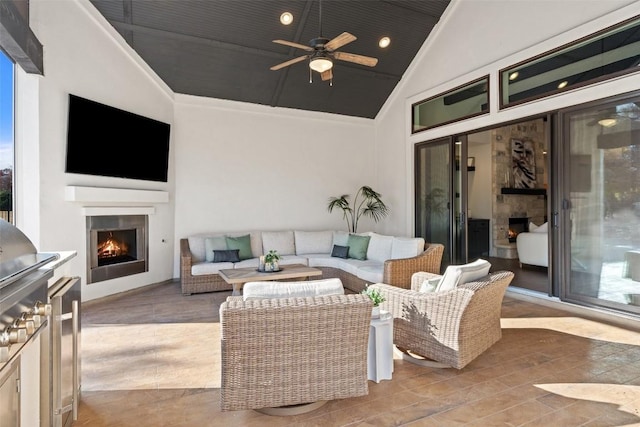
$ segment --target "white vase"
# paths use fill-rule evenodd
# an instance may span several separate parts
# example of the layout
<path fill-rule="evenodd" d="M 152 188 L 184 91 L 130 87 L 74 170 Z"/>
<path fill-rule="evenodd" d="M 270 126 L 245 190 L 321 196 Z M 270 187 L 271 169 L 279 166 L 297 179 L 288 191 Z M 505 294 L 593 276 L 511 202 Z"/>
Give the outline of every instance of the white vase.
<path fill-rule="evenodd" d="M 380 316 L 380 306 L 374 306 L 372 309 L 372 318 L 374 319 L 378 319 Z"/>

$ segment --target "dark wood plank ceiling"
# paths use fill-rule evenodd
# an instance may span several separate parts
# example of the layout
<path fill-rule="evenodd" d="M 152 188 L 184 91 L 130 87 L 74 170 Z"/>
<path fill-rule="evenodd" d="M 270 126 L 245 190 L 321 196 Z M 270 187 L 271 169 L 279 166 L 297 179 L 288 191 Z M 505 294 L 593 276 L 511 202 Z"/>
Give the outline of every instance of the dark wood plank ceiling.
<path fill-rule="evenodd" d="M 346 31 L 356 36 L 357 40 L 342 47 L 340 51 L 379 58 L 378 64 L 373 68 L 335 60 L 332 87 L 315 73 L 311 84 L 307 60 L 277 71 L 271 71 L 269 67 L 302 55 L 304 51 L 273 43 L 273 39 L 282 39 L 306 45 L 320 34 L 319 1 L 285 0 L 91 0 L 97 9 L 173 91 L 178 93 L 305 110 L 319 111 L 368 118 L 374 118 L 401 78 L 409 65 L 448 5 L 450 0 L 323 0 L 322 5 L 322 35 L 330 39 Z M 293 23 L 285 27 L 278 20 L 283 11 L 290 11 L 294 17 Z M 391 45 L 384 50 L 376 44 L 381 36 L 391 37 Z"/>

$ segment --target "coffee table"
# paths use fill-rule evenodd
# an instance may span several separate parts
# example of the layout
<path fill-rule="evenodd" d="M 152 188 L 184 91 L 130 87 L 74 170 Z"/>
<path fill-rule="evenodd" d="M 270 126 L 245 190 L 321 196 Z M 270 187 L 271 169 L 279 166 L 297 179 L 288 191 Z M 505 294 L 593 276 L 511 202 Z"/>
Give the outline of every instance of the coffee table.
<path fill-rule="evenodd" d="M 218 272 L 221 278 L 233 286 L 233 290 L 232 295 L 240 295 L 242 284 L 253 281 L 268 281 L 284 279 L 306 278 L 314 276 L 322 276 L 322 270 L 301 264 L 292 264 L 290 265 L 280 265 L 281 270 L 276 272 L 259 272 L 255 267 L 231 269 L 223 269 Z"/>

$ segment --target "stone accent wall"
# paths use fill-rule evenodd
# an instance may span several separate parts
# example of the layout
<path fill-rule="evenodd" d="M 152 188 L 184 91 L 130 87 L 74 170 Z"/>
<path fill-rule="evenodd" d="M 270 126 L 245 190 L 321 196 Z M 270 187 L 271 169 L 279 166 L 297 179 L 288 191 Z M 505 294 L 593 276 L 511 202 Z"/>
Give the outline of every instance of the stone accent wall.
<path fill-rule="evenodd" d="M 491 256 L 510 258 L 515 257 L 515 242 L 513 250 L 505 250 L 504 245 L 508 236 L 508 218 L 513 217 L 525 217 L 539 225 L 544 222 L 546 214 L 546 200 L 544 195 L 521 195 L 501 194 L 502 188 L 511 188 L 513 180 L 511 176 L 511 138 L 529 139 L 534 143 L 536 171 L 536 188 L 546 188 L 548 183 L 546 167 L 545 125 L 542 119 L 531 121 L 502 127 L 491 131 L 493 163 L 492 168 L 493 175 L 492 186 L 493 208 L 492 232 L 493 240 L 490 250 Z M 497 242 L 502 248 L 495 247 Z"/>

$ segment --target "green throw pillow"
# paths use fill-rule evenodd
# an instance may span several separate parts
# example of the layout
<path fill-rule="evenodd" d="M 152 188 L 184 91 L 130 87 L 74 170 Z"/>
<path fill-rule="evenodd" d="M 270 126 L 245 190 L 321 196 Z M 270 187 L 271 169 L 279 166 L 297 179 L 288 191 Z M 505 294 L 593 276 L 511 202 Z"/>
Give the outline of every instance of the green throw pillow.
<path fill-rule="evenodd" d="M 349 247 L 348 256 L 350 258 L 362 260 L 366 260 L 366 256 L 369 243 L 370 239 L 370 236 L 365 236 L 350 234 L 347 240 L 347 246 Z"/>
<path fill-rule="evenodd" d="M 231 237 L 227 236 L 226 241 L 227 249 L 239 249 L 239 256 L 240 260 L 244 260 L 253 258 L 251 247 L 250 235 L 247 235 L 235 237 Z"/>
<path fill-rule="evenodd" d="M 213 262 L 214 258 L 214 250 L 227 250 L 227 245 L 226 241 L 225 236 L 217 236 L 215 237 L 209 237 L 205 239 L 205 258 L 207 262 Z"/>

